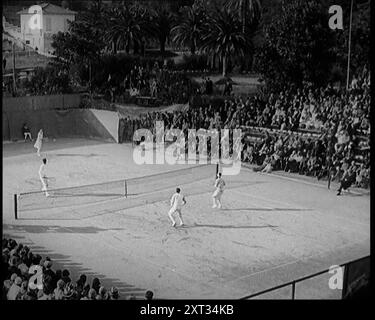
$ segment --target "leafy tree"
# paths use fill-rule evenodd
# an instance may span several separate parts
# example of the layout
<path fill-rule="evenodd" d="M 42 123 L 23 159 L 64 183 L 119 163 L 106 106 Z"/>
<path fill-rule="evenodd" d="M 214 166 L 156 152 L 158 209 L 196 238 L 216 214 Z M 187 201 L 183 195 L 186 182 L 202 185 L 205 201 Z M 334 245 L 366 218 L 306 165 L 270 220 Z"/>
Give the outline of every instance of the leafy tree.
<path fill-rule="evenodd" d="M 205 24 L 202 39 L 201 50 L 210 55 L 217 55 L 221 58 L 222 64 L 222 74 L 225 78 L 227 71 L 227 65 L 232 56 L 244 56 L 246 51 L 249 49 L 250 43 L 249 39 L 246 34 L 242 34 L 241 22 L 235 13 L 227 8 L 223 8 L 214 11 Z"/>
<path fill-rule="evenodd" d="M 331 29 L 327 25 L 329 19 L 327 10 L 316 0 L 283 0 L 281 12 L 276 16 L 271 24 L 266 29 L 264 43 L 258 52 L 255 63 L 255 67 L 263 76 L 267 84 L 273 87 L 279 87 L 283 84 L 290 83 L 301 85 L 303 81 L 306 81 L 322 85 L 329 79 L 329 74 L 335 57 L 332 49 L 334 44 L 334 35 Z"/>
<path fill-rule="evenodd" d="M 30 80 L 26 79 L 23 84 L 23 86 L 26 92 L 33 95 L 58 94 L 65 93 L 72 93 L 72 85 L 68 73 L 57 69 L 52 66 L 48 66 L 44 68 L 38 67 L 35 71 L 35 73 Z"/>

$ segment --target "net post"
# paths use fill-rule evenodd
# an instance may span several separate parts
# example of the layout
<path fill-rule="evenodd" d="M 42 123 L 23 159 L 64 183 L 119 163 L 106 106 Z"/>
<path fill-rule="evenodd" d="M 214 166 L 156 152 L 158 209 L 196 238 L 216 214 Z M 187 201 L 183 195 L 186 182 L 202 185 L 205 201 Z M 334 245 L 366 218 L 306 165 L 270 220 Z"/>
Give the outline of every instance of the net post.
<path fill-rule="evenodd" d="M 295 283 L 296 285 L 295 281 L 293 281 L 292 286 L 292 300 L 295 300 Z"/>
<path fill-rule="evenodd" d="M 14 208 L 15 220 L 19 219 L 18 218 L 18 207 L 17 194 L 14 194 Z"/>
<path fill-rule="evenodd" d="M 127 180 L 124 180 L 124 195 L 127 199 L 128 192 L 127 191 Z"/>

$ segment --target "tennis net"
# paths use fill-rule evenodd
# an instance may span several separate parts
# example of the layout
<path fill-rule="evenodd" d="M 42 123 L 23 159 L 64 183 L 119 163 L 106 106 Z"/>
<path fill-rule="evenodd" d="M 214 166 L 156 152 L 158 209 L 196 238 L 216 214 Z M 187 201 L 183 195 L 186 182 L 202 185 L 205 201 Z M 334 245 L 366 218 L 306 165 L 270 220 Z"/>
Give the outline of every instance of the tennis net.
<path fill-rule="evenodd" d="M 29 212 L 34 211 L 34 212 L 48 209 L 67 208 L 72 208 L 84 205 L 96 205 L 103 207 L 107 202 L 124 199 L 123 208 L 127 207 L 126 201 L 130 202 L 133 198 L 147 197 L 154 198 L 153 193 L 175 187 L 205 179 L 210 178 L 214 179 L 218 169 L 217 164 L 208 165 L 197 165 L 186 168 L 169 171 L 150 175 L 95 184 L 55 189 L 48 190 L 49 197 L 46 197 L 45 192 L 39 191 L 21 193 L 14 196 L 14 210 L 16 219 L 27 217 Z"/>

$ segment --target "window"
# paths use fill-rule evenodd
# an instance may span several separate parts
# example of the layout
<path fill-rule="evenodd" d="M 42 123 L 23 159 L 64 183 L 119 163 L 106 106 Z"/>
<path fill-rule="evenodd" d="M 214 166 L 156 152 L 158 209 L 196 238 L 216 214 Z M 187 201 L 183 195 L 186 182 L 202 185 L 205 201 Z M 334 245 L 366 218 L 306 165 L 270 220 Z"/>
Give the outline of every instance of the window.
<path fill-rule="evenodd" d="M 46 32 L 50 32 L 52 31 L 51 18 L 52 17 L 46 17 Z"/>
<path fill-rule="evenodd" d="M 30 40 L 26 40 L 26 44 L 30 44 Z"/>

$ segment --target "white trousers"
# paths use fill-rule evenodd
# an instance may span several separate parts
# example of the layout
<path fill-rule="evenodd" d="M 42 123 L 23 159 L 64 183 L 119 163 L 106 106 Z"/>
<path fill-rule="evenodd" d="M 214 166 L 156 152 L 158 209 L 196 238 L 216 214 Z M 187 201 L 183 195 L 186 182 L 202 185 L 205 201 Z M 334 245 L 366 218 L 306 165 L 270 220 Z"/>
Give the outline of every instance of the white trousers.
<path fill-rule="evenodd" d="M 183 224 L 182 214 L 181 212 L 181 208 L 175 208 L 173 207 L 169 210 L 168 215 L 169 217 L 173 224 L 174 222 L 175 224 L 175 220 L 173 218 L 173 214 L 177 213 L 178 216 L 180 220 L 180 223 Z"/>

